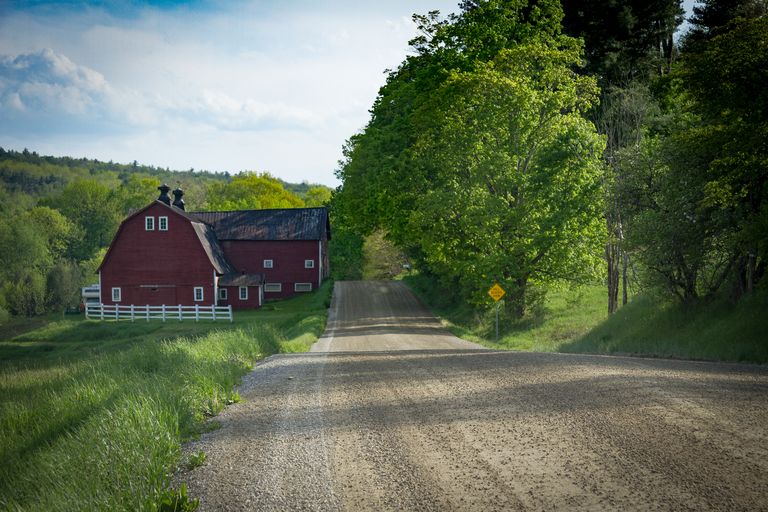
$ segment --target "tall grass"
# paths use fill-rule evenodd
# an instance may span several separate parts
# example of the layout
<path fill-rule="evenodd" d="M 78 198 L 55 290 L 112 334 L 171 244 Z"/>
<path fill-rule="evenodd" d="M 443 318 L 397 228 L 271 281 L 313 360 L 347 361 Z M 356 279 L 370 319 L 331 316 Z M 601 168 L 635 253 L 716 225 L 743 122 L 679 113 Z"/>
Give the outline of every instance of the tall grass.
<path fill-rule="evenodd" d="M 456 336 L 494 348 L 535 351 L 633 355 L 758 363 L 768 363 L 768 290 L 761 290 L 735 304 L 725 298 L 714 298 L 687 305 L 680 304 L 672 299 L 648 292 L 636 296 L 615 314 L 607 316 L 605 287 L 599 285 L 551 288 L 542 302 L 523 319 L 515 320 L 502 315 L 500 341 L 495 342 L 494 315 L 492 304 L 480 311 L 448 300 L 449 294 L 442 293 L 426 278 L 415 275 L 404 280 L 441 319 Z"/>
<path fill-rule="evenodd" d="M 306 350 L 324 329 L 328 286 L 314 294 L 268 306 L 262 312 L 240 313 L 237 324 L 184 324 L 168 325 L 59 321 L 0 344 L 0 352 L 6 355 L 0 367 L 0 510 L 155 510 L 168 493 L 169 476 L 179 462 L 181 442 L 199 432 L 205 418 L 216 414 L 227 404 L 240 399 L 232 388 L 257 360 L 277 352 Z M 188 333 L 175 336 L 168 334 L 174 328 Z"/>

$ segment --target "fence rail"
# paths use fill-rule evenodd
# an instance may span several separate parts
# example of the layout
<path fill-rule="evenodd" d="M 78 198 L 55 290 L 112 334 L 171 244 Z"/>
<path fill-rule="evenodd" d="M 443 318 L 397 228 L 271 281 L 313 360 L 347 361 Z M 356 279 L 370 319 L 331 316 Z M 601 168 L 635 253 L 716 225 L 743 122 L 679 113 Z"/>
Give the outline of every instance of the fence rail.
<path fill-rule="evenodd" d="M 176 320 L 180 321 L 187 320 L 216 320 L 233 321 L 232 306 L 204 306 L 196 305 L 192 306 L 172 305 L 151 306 L 147 305 L 121 305 L 87 304 L 85 314 L 87 319 L 104 320 L 143 320 L 147 321 L 154 320 Z"/>

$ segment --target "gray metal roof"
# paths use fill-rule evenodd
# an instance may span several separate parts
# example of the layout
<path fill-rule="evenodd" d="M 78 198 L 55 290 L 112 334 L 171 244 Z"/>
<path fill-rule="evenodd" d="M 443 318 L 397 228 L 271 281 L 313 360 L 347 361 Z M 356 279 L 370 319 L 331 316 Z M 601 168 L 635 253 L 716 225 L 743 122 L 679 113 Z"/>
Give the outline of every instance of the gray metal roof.
<path fill-rule="evenodd" d="M 191 224 L 203 248 L 217 273 L 222 274 L 233 273 L 235 270 L 226 258 L 222 249 L 217 240 L 212 228 L 209 226 L 200 222 L 192 221 Z"/>
<path fill-rule="evenodd" d="M 220 277 L 218 282 L 219 286 L 257 286 L 264 283 L 264 275 L 262 274 L 229 273 Z"/>
<path fill-rule="evenodd" d="M 319 240 L 327 236 L 330 240 L 330 227 L 327 208 L 302 208 L 234 211 L 216 212 L 187 212 L 190 216 L 212 227 L 218 240 Z"/>

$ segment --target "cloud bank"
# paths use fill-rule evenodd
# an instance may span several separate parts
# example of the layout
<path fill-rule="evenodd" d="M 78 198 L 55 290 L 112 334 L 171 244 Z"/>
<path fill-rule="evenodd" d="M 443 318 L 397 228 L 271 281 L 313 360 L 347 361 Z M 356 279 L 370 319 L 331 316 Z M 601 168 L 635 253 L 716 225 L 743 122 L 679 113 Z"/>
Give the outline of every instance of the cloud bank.
<path fill-rule="evenodd" d="M 126 4 L 117 12 L 104 7 L 79 8 L 34 2 L 27 8 L 0 7 L 0 70 L 0 146 L 20 149 L 26 146 L 39 152 L 128 162 L 133 161 L 182 169 L 193 167 L 219 171 L 268 170 L 287 180 L 306 180 L 335 185 L 333 174 L 344 140 L 363 127 L 386 68 L 394 68 L 407 54 L 407 40 L 415 34 L 409 14 L 437 8 L 452 12 L 455 2 L 392 1 L 368 6 L 338 0 L 318 6 L 295 2 L 272 4 L 245 2 L 164 8 Z"/>

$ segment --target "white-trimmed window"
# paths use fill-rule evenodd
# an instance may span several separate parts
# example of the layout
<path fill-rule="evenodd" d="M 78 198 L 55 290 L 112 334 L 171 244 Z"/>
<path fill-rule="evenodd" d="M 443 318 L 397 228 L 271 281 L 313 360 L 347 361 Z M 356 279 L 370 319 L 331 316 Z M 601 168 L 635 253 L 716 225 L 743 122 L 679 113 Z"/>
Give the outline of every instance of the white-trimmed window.
<path fill-rule="evenodd" d="M 151 231 L 155 230 L 155 217 L 151 216 L 146 216 L 145 219 L 145 230 L 147 231 Z"/>
<path fill-rule="evenodd" d="M 264 286 L 264 292 L 267 293 L 278 293 L 282 291 L 282 284 L 280 283 L 266 283 Z"/>
<path fill-rule="evenodd" d="M 294 291 L 297 292 L 308 292 L 312 291 L 312 283 L 295 283 L 294 286 Z"/>
<path fill-rule="evenodd" d="M 315 267 L 315 260 L 311 259 L 307 259 L 304 261 L 304 265 L 306 269 L 311 269 Z"/>
<path fill-rule="evenodd" d="M 194 301 L 196 302 L 200 302 L 204 300 L 204 294 L 203 287 L 194 287 Z"/>
<path fill-rule="evenodd" d="M 239 299 L 242 300 L 247 300 L 248 298 L 248 287 L 246 286 L 240 286 L 239 289 Z"/>
<path fill-rule="evenodd" d="M 225 288 L 220 288 L 219 291 L 219 299 L 222 300 L 227 300 L 228 296 L 228 290 Z"/>
<path fill-rule="evenodd" d="M 159 217 L 158 218 L 158 229 L 161 231 L 168 231 L 168 217 L 166 216 L 161 216 Z"/>
<path fill-rule="evenodd" d="M 263 260 L 263 268 L 273 268 L 273 260 L 271 259 L 267 259 Z"/>
<path fill-rule="evenodd" d="M 113 287 L 112 290 L 112 301 L 115 302 L 120 302 L 121 300 L 121 288 L 119 287 Z"/>

